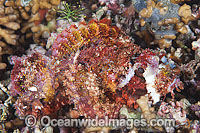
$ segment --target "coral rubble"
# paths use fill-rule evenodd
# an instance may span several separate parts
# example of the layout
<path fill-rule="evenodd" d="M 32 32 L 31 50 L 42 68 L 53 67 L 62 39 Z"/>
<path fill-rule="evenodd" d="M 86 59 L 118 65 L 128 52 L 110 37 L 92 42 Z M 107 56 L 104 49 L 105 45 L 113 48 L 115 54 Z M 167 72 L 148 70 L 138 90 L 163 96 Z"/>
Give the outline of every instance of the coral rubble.
<path fill-rule="evenodd" d="M 39 44 L 43 46 L 44 45 L 46 44 L 45 39 L 46 41 L 50 34 L 50 33 L 54 31 L 56 27 L 56 11 L 57 7 L 60 3 L 60 0 L 36 0 L 26 1 L 26 3 L 25 4 L 22 0 L 18 0 L 15 2 L 16 6 L 17 6 L 22 18 L 22 27 L 20 30 L 22 35 L 20 36 L 19 41 L 20 43 L 24 44 L 26 41 L 31 39 L 32 38 L 34 42 Z"/>
<path fill-rule="evenodd" d="M 14 3 L 13 1 L 9 1 L 1 0 L 0 3 L 0 38 L 0 70 L 5 69 L 7 65 L 5 65 L 7 64 L 2 62 L 2 55 L 7 54 L 12 54 L 14 53 L 12 49 L 9 45 L 16 45 L 17 43 L 18 36 L 16 32 L 20 27 L 20 22 L 18 22 L 19 16 L 19 14 L 15 7 Z"/>
<path fill-rule="evenodd" d="M 161 48 L 168 48 L 172 45 L 172 41 L 177 38 L 176 37 L 178 33 L 185 34 L 189 34 L 191 29 L 187 26 L 190 21 L 194 20 L 194 18 L 192 15 L 191 7 L 189 5 L 185 4 L 181 6 L 177 4 L 171 2 L 167 0 L 158 1 L 150 0 L 144 1 L 146 0 L 133 0 L 133 4 L 140 17 L 140 26 L 142 27 L 153 35 L 155 39 L 153 43 L 155 44 L 159 44 L 160 49 Z"/>

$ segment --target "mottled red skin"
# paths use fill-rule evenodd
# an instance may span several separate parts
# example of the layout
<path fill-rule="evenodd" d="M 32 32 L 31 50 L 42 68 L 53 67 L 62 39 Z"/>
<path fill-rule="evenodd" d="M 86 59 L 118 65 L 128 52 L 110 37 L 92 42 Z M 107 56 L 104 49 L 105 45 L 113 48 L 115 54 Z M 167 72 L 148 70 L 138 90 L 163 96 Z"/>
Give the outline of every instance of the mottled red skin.
<path fill-rule="evenodd" d="M 11 90 L 10 89 L 12 95 L 14 95 L 14 96 L 18 94 L 21 95 L 27 91 L 28 87 L 31 87 L 31 84 L 36 84 L 41 87 L 40 85 L 44 83 L 42 82 L 39 84 L 36 83 L 38 82 L 33 83 L 31 83 L 35 81 L 31 81 L 27 83 L 29 83 L 29 85 L 24 83 L 23 81 L 27 80 L 26 77 L 27 76 L 31 75 L 31 73 L 35 75 L 37 79 L 35 80 L 41 80 L 43 74 L 44 73 L 39 70 L 46 68 L 48 72 L 49 67 L 47 64 L 49 63 L 50 59 L 40 54 L 36 53 L 33 54 L 29 56 L 17 57 L 12 57 L 12 60 L 14 64 L 15 64 L 11 73 L 11 81 L 12 85 Z M 53 72 L 51 73 L 50 73 L 52 77 L 54 76 L 54 72 Z M 31 68 L 34 66 L 36 66 L 35 68 Z M 28 65 L 29 63 L 30 65 L 30 66 Z M 31 69 L 33 70 L 30 70 Z"/>
<path fill-rule="evenodd" d="M 114 26 L 110 26 L 111 22 L 107 19 L 100 20 L 102 21 L 92 20 L 87 24 L 83 22 L 81 22 L 78 27 L 73 25 L 68 29 L 63 30 L 57 37 L 51 49 L 51 55 L 47 56 L 41 55 L 36 53 L 30 56 L 26 56 L 21 58 L 15 59 L 15 64 L 11 78 L 11 88 L 13 95 L 19 94 L 21 96 L 18 100 L 15 105 L 18 114 L 22 116 L 29 114 L 33 114 L 37 116 L 50 115 L 56 112 L 63 106 L 67 104 L 74 104 L 80 115 L 84 115 L 86 117 L 93 117 L 97 116 L 101 117 L 108 116 L 111 118 L 117 118 L 119 111 L 123 104 L 124 104 L 131 108 L 137 108 L 136 100 L 142 96 L 147 94 L 145 79 L 139 68 L 136 67 L 135 74 L 125 86 L 119 88 L 119 85 L 126 76 L 130 68 L 132 68 L 135 63 L 140 64 L 140 68 L 145 70 L 149 64 L 153 69 L 158 67 L 159 62 L 154 58 L 152 58 L 158 54 L 148 49 L 144 50 L 131 42 L 128 36 L 127 36 Z M 167 80 L 168 84 L 164 89 L 157 88 L 162 95 L 166 95 L 169 91 L 165 89 L 172 84 L 173 80 Z M 30 92 L 27 88 L 35 85 L 38 87 L 38 92 Z M 37 70 L 29 74 L 33 75 L 29 77 L 27 71 L 31 71 L 35 65 Z M 44 107 L 41 110 L 33 109 L 32 105 Z M 171 70 L 168 67 L 165 71 L 169 71 L 174 78 L 176 78 L 177 73 L 172 74 Z M 22 75 L 25 74 L 25 78 L 20 81 L 18 75 Z M 158 78 L 157 84 L 159 84 L 166 79 Z M 23 109 L 24 103 L 28 104 L 28 109 Z M 180 84 L 176 83 L 171 87 L 176 87 Z M 37 76 L 42 75 L 44 80 Z M 23 83 L 30 83 L 27 85 L 23 86 Z M 130 62 L 133 57 L 134 61 Z M 27 62 L 31 63 L 30 67 Z M 45 100 L 41 93 L 45 96 Z"/>
<path fill-rule="evenodd" d="M 42 55 L 38 53 L 34 53 L 34 54 L 28 56 L 24 56 L 20 58 L 14 57 L 13 58 L 14 65 L 13 69 L 11 73 L 11 90 L 10 88 L 11 95 L 15 96 L 19 95 L 20 96 L 15 103 L 16 113 L 19 117 L 23 118 L 28 115 L 30 114 L 34 115 L 38 118 L 44 115 L 49 115 L 58 111 L 60 108 L 68 103 L 68 99 L 63 89 L 59 87 L 59 83 L 57 82 L 56 81 L 57 77 L 56 72 L 55 74 L 56 68 L 54 64 L 53 65 L 54 60 L 46 56 Z M 31 87 L 36 87 L 38 91 L 32 91 L 28 89 Z M 49 84 L 51 85 L 46 87 L 45 86 Z M 47 88 L 47 90 L 43 89 Z"/>

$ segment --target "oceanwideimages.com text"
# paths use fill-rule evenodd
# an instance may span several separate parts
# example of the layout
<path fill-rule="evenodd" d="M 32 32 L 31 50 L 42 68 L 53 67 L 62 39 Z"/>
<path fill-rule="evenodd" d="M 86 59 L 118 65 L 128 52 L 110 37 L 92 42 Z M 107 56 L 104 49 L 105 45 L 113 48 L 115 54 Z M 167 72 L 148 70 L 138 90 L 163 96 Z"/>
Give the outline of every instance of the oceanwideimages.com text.
<path fill-rule="evenodd" d="M 159 126 L 160 128 L 161 126 L 174 127 L 175 125 L 175 120 L 173 119 L 152 119 L 148 121 L 145 119 L 109 119 L 106 115 L 103 119 L 101 118 L 96 117 L 95 119 L 52 119 L 48 116 L 43 116 L 39 121 L 41 125 L 46 127 L 50 126 L 55 127 L 93 127 L 117 127 L 115 128 L 126 127 L 127 129 L 131 129 L 134 127 L 146 127 L 148 126 L 155 127 Z M 36 118 L 32 115 L 28 115 L 25 119 L 25 122 L 28 127 L 33 127 L 35 126 L 37 122 Z"/>

